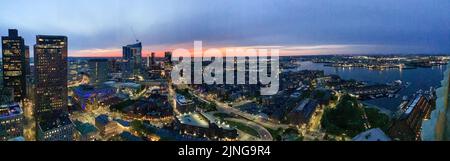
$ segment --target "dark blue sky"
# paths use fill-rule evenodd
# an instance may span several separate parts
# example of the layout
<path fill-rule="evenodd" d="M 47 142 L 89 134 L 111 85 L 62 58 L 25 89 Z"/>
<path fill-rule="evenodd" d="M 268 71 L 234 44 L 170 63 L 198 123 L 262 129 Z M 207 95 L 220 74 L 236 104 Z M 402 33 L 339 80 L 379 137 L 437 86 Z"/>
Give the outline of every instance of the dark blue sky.
<path fill-rule="evenodd" d="M 179 47 L 192 48 L 193 40 L 202 40 L 206 47 L 255 47 L 280 48 L 283 54 L 357 54 L 394 53 L 450 53 L 450 1 L 446 0 L 263 0 L 112 0 L 6 0 L 1 2 L 0 9 L 0 35 L 7 35 L 7 28 L 18 28 L 20 34 L 24 36 L 28 45 L 33 45 L 37 34 L 54 34 L 65 35 L 69 37 L 70 55 L 75 56 L 108 56 L 112 54 L 120 55 L 121 46 L 135 42 L 133 31 L 137 38 L 143 42 L 146 51 L 160 51 L 173 49 Z"/>

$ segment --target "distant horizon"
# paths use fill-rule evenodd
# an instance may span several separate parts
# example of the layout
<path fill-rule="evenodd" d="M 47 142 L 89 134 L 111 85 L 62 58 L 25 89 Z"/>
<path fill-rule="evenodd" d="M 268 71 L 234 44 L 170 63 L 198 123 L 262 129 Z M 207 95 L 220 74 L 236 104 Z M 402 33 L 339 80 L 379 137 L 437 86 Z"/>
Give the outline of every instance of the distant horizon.
<path fill-rule="evenodd" d="M 391 54 L 329 54 L 311 55 L 280 55 L 280 57 L 300 57 L 319 56 L 450 56 L 450 53 L 440 53 L 428 54 L 422 53 L 416 54 L 398 53 L 395 53 Z M 122 58 L 122 56 L 103 57 L 98 57 L 80 56 L 68 56 L 68 58 L 88 58 L 92 59 L 99 58 Z M 164 56 L 154 56 L 157 58 L 164 58 Z M 150 57 L 148 56 L 142 56 L 145 57 Z M 241 57 L 245 57 L 247 56 L 243 56 Z M 29 58 L 33 58 L 35 57 L 31 57 Z"/>

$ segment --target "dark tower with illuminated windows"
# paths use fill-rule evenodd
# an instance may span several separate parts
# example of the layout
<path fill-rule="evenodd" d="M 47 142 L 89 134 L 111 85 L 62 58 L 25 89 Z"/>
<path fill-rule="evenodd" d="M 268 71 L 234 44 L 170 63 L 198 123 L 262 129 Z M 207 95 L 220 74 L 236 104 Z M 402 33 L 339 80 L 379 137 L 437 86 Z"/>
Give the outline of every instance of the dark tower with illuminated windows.
<path fill-rule="evenodd" d="M 123 77 L 126 79 L 133 77 L 135 77 L 141 74 L 142 62 L 142 45 L 139 41 L 138 43 L 129 45 L 123 47 L 123 54 L 122 58 L 124 62 L 123 63 L 123 69 L 122 67 Z"/>
<path fill-rule="evenodd" d="M 28 46 L 25 45 L 23 38 L 18 35 L 18 31 L 15 29 L 9 29 L 9 36 L 2 36 L 2 55 L 3 67 L 2 65 L 3 71 L 3 81 L 4 87 L 8 88 L 13 89 L 13 93 L 14 101 L 18 102 L 27 96 L 26 92 L 26 77 L 27 71 L 29 67 L 29 63 L 27 63 L 27 56 L 29 60 L 29 55 L 27 55 L 27 51 Z"/>
<path fill-rule="evenodd" d="M 34 46 L 35 80 L 35 107 L 38 118 L 46 113 L 52 113 L 56 112 L 67 111 L 68 98 L 67 77 L 67 59 L 68 53 L 67 36 L 56 36 L 38 35 L 36 38 L 36 45 Z"/>

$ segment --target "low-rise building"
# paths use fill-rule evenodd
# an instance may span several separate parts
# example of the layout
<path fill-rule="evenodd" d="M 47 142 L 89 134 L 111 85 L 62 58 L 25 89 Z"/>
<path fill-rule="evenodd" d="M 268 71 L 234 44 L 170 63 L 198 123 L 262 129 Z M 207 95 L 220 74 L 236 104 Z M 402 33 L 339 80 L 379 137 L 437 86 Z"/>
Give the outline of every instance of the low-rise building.
<path fill-rule="evenodd" d="M 95 125 L 99 130 L 101 135 L 105 137 L 109 137 L 114 136 L 123 132 L 123 129 L 119 126 L 117 122 L 110 119 L 109 116 L 103 114 L 98 116 L 95 119 Z"/>
<path fill-rule="evenodd" d="M 391 141 L 391 138 L 384 133 L 380 128 L 374 128 L 363 132 L 359 134 L 353 138 L 352 137 L 352 141 Z"/>
<path fill-rule="evenodd" d="M 6 104 L 1 104 L 0 107 L 0 141 L 6 141 L 10 139 L 23 136 L 23 130 L 24 118 L 22 109 L 18 103 L 8 103 Z"/>
<path fill-rule="evenodd" d="M 11 88 L 0 88 L 0 141 L 5 141 L 16 138 L 19 138 L 23 136 L 23 129 L 24 119 L 22 107 L 18 103 L 14 102 L 13 91 Z"/>
<path fill-rule="evenodd" d="M 196 136 L 212 138 L 224 138 L 233 139 L 237 138 L 238 134 L 237 135 L 237 130 L 226 125 L 219 125 L 214 122 L 203 115 L 199 113 L 186 113 L 188 114 L 184 114 L 177 116 L 175 122 L 176 128 L 178 128 L 182 133 Z"/>
<path fill-rule="evenodd" d="M 103 100 L 107 100 L 108 98 L 113 97 L 117 90 L 112 87 L 108 86 L 100 86 L 96 87 L 87 85 L 80 85 L 73 90 L 74 92 L 74 98 L 84 111 L 85 110 L 94 110 L 98 107 L 99 103 L 103 101 Z"/>
<path fill-rule="evenodd" d="M 97 128 L 93 125 L 88 123 L 83 123 L 79 121 L 76 121 L 74 122 L 76 130 L 75 135 L 75 140 L 80 141 L 94 141 L 98 139 L 99 132 Z"/>
<path fill-rule="evenodd" d="M 422 95 L 418 95 L 413 99 L 411 100 L 401 108 L 403 112 L 390 128 L 389 131 L 389 135 L 395 140 L 421 140 L 421 129 L 423 120 L 430 114 L 432 108 L 431 103 L 429 99 Z"/>
<path fill-rule="evenodd" d="M 293 124 L 297 125 L 302 124 L 307 124 L 309 123 L 311 118 L 319 105 L 316 100 L 306 99 L 302 101 L 301 101 L 298 106 L 288 113 L 287 117 L 290 123 Z"/>
<path fill-rule="evenodd" d="M 193 101 L 188 99 L 183 95 L 179 94 L 176 94 L 176 102 L 177 110 L 184 113 L 185 112 L 189 112 L 194 110 Z"/>
<path fill-rule="evenodd" d="M 125 132 L 127 131 L 123 132 L 119 135 L 120 139 L 120 140 L 125 141 L 144 141 L 143 139 L 130 133 L 131 132 Z"/>
<path fill-rule="evenodd" d="M 56 112 L 58 113 L 53 113 L 49 114 L 46 116 L 42 117 L 40 121 L 38 122 L 37 131 L 37 140 L 40 141 L 73 141 L 74 139 L 74 132 L 75 130 L 74 125 L 70 119 L 67 114 Z"/>

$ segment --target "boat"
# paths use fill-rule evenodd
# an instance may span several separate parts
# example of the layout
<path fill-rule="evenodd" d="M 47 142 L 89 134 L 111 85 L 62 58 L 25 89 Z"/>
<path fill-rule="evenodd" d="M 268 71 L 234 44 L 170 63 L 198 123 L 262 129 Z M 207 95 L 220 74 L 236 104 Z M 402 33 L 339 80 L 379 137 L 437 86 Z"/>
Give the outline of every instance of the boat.
<path fill-rule="evenodd" d="M 406 88 L 410 86 L 411 83 L 410 82 L 406 82 L 405 85 Z"/>
<path fill-rule="evenodd" d="M 420 94 L 424 93 L 423 92 L 423 90 L 421 89 L 415 93 Z"/>
<path fill-rule="evenodd" d="M 403 96 L 402 99 L 403 101 L 407 101 L 408 100 L 408 96 Z"/>

